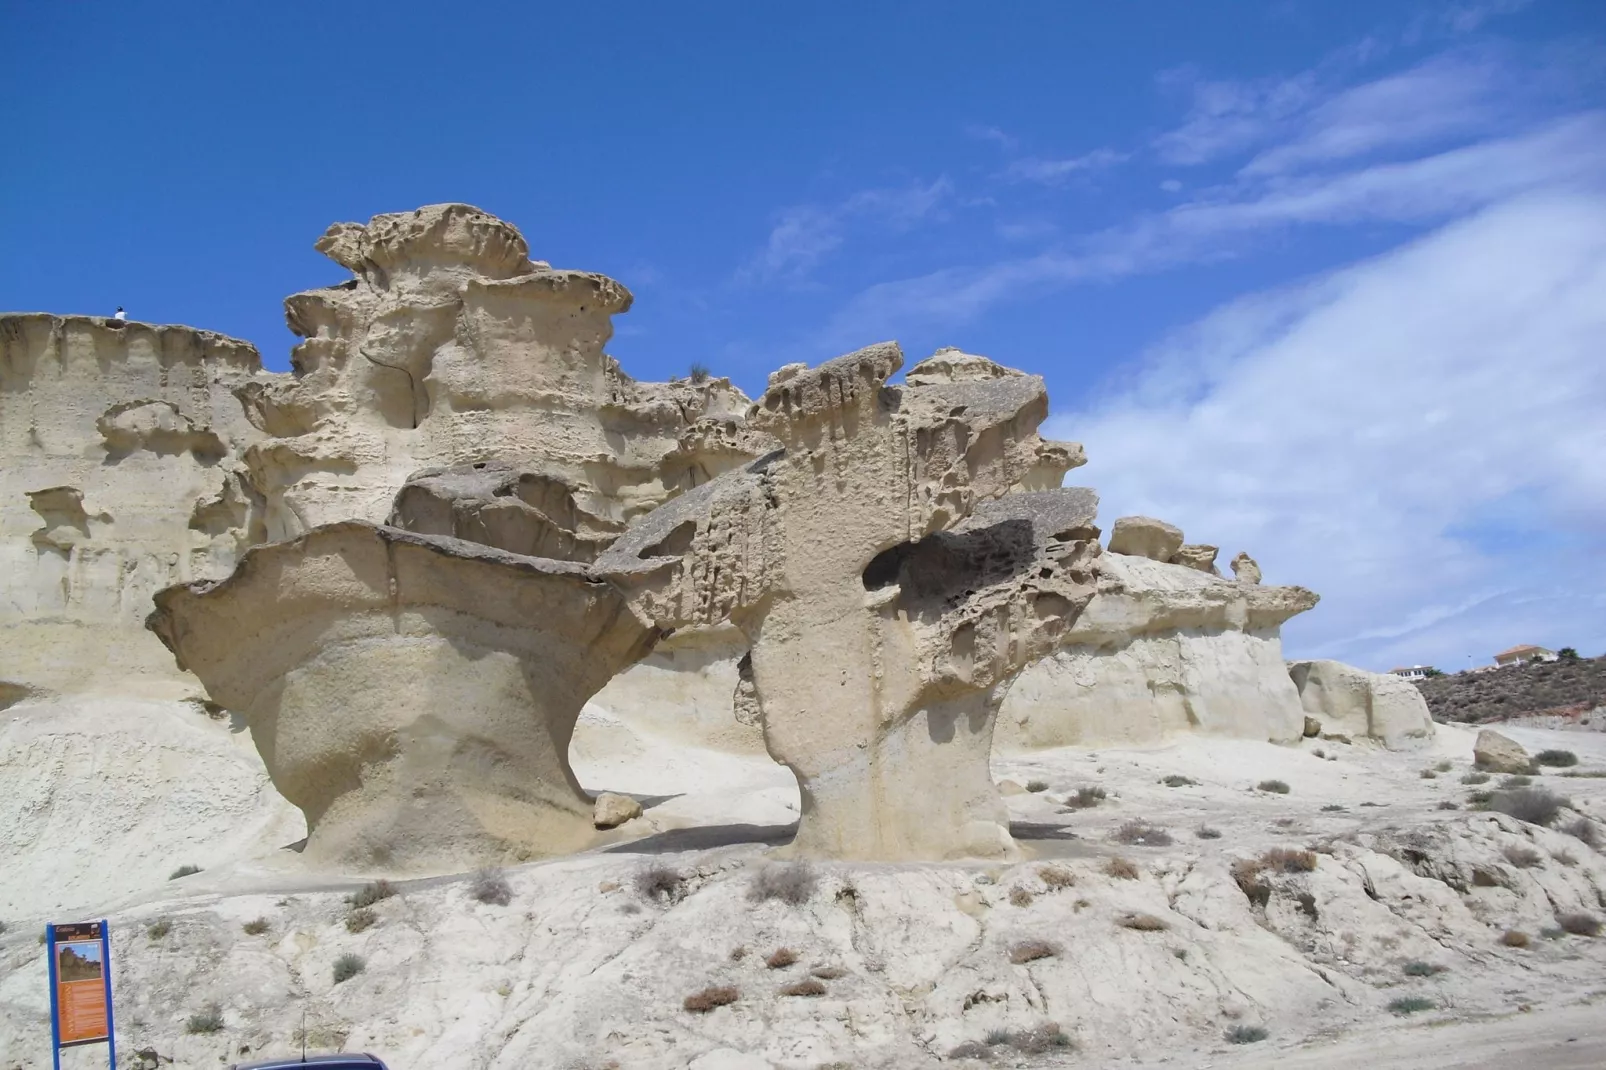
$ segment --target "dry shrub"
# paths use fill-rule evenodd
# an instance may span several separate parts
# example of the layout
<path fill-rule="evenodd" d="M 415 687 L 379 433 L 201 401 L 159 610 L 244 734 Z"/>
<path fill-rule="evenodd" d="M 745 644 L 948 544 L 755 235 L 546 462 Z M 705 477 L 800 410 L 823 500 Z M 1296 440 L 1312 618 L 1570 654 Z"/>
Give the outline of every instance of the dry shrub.
<path fill-rule="evenodd" d="M 729 954 L 730 961 L 735 962 L 743 961 L 749 950 L 744 946 L 739 946 L 732 949 Z"/>
<path fill-rule="evenodd" d="M 1206 840 L 1218 839 L 1222 837 L 1221 831 L 1213 827 L 1201 824 L 1195 831 L 1196 838 Z"/>
<path fill-rule="evenodd" d="M 1443 967 L 1420 960 L 1413 960 L 1405 963 L 1402 967 L 1402 972 L 1409 977 L 1428 977 L 1433 976 L 1446 971 Z"/>
<path fill-rule="evenodd" d="M 361 933 L 377 923 L 378 917 L 374 911 L 368 908 L 361 908 L 350 911 L 345 919 L 345 926 L 350 933 Z"/>
<path fill-rule="evenodd" d="M 1437 803 L 1437 809 L 1443 811 L 1457 810 L 1460 808 L 1458 803 L 1449 800 L 1445 800 Z"/>
<path fill-rule="evenodd" d="M 1542 787 L 1523 788 L 1495 793 L 1489 804 L 1489 808 L 1528 823 L 1544 826 L 1548 826 L 1568 802 Z"/>
<path fill-rule="evenodd" d="M 791 983 L 784 986 L 779 990 L 781 995 L 797 997 L 816 997 L 825 995 L 827 991 L 826 986 L 817 980 L 810 978 Z"/>
<path fill-rule="evenodd" d="M 1280 780 L 1273 779 L 1260 781 L 1256 786 L 1258 791 L 1280 794 L 1287 794 L 1291 791 L 1288 784 Z"/>
<path fill-rule="evenodd" d="M 1047 941 L 1034 939 L 1018 942 L 1010 947 L 1009 956 L 1011 962 L 1018 965 L 1058 955 L 1060 951 L 1059 946 Z"/>
<path fill-rule="evenodd" d="M 1424 769 L 1420 771 L 1419 777 L 1423 779 L 1434 779 L 1437 777 L 1437 773 L 1431 769 Z"/>
<path fill-rule="evenodd" d="M 1115 879 L 1132 880 L 1139 879 L 1140 875 L 1139 867 L 1131 861 L 1121 856 L 1116 856 L 1109 859 L 1105 864 L 1104 871 L 1106 875 Z"/>
<path fill-rule="evenodd" d="M 1235 1025 L 1227 1030 L 1224 1036 L 1229 1043 L 1238 1045 L 1252 1043 L 1266 1039 L 1269 1034 L 1263 1027 L 1250 1025 Z"/>
<path fill-rule="evenodd" d="M 684 894 L 685 879 L 676 869 L 660 864 L 656 864 L 644 868 L 636 873 L 633 882 L 637 894 L 642 898 L 657 902 L 676 903 Z"/>
<path fill-rule="evenodd" d="M 816 967 L 810 970 L 811 976 L 825 980 L 834 980 L 846 975 L 846 971 L 840 967 L 830 966 L 824 966 L 820 967 Z"/>
<path fill-rule="evenodd" d="M 487 868 L 479 871 L 474 876 L 469 892 L 471 898 L 481 903 L 505 906 L 510 903 L 512 896 L 511 888 L 499 870 Z"/>
<path fill-rule="evenodd" d="M 1524 932 L 1515 929 L 1504 932 L 1498 941 L 1503 945 L 1514 948 L 1529 948 L 1532 939 Z"/>
<path fill-rule="evenodd" d="M 1347 812 L 1347 808 L 1340 804 L 1328 804 L 1321 807 L 1321 812 Z"/>
<path fill-rule="evenodd" d="M 265 933 L 270 929 L 270 924 L 265 917 L 259 917 L 243 924 L 242 929 L 248 935 L 260 935 Z"/>
<path fill-rule="evenodd" d="M 718 1007 L 736 1002 L 740 996 L 739 990 L 731 986 L 712 986 L 686 997 L 682 1004 L 685 1010 L 696 1013 L 707 1013 Z"/>
<path fill-rule="evenodd" d="M 1566 932 L 1575 935 L 1594 937 L 1598 936 L 1602 930 L 1602 922 L 1592 915 L 1584 912 L 1573 912 L 1555 916 L 1557 925 Z"/>
<path fill-rule="evenodd" d="M 811 898 L 817 885 L 817 878 L 813 870 L 806 862 L 796 861 L 787 863 L 767 865 L 757 872 L 750 883 L 747 894 L 750 901 L 778 900 L 792 906 L 801 906 Z"/>
<path fill-rule="evenodd" d="M 1034 898 L 1032 893 L 1024 887 L 1016 886 L 1009 892 L 1008 901 L 1012 906 L 1023 908 L 1032 904 Z"/>
<path fill-rule="evenodd" d="M 1025 786 L 1025 790 L 1030 793 L 1040 793 L 1047 790 L 1049 786 L 1048 782 L 1040 779 L 1033 779 L 1028 781 Z"/>
<path fill-rule="evenodd" d="M 1394 1000 L 1388 1004 L 1388 1010 L 1397 1015 L 1403 1016 L 1422 1011 L 1434 1009 L 1436 1005 L 1434 1001 L 1421 997 L 1403 997 Z"/>
<path fill-rule="evenodd" d="M 1062 1032 L 1058 1023 L 1049 1022 L 1027 1029 L 1003 1033 L 1002 1036 L 989 1035 L 988 1041 L 989 1045 L 1002 1045 L 1010 1047 L 1023 1054 L 1043 1054 L 1055 1049 L 1075 1047 L 1070 1038 Z"/>
<path fill-rule="evenodd" d="M 211 1004 L 201 1012 L 191 1016 L 188 1020 L 186 1026 L 186 1033 L 200 1035 L 210 1035 L 221 1031 L 225 1024 L 220 1008 L 215 1004 Z"/>
<path fill-rule="evenodd" d="M 1312 872 L 1318 867 L 1318 855 L 1313 851 L 1277 847 L 1269 850 L 1262 855 L 1259 861 L 1265 868 L 1288 873 Z"/>
<path fill-rule="evenodd" d="M 1581 817 L 1567 825 L 1561 830 L 1576 838 L 1586 845 L 1592 848 L 1598 848 L 1601 844 L 1601 837 L 1597 826 L 1587 818 Z"/>
<path fill-rule="evenodd" d="M 1165 830 L 1149 824 L 1139 819 L 1132 819 L 1125 822 L 1111 833 L 1111 840 L 1126 845 L 1155 846 L 1170 846 L 1174 841 L 1170 834 Z"/>
<path fill-rule="evenodd" d="M 338 957 L 333 964 L 333 980 L 335 984 L 340 984 L 356 976 L 364 971 L 366 963 L 364 959 L 354 953 L 346 953 Z"/>
<path fill-rule="evenodd" d="M 1193 779 L 1183 775 L 1173 774 L 1165 777 L 1160 781 L 1163 785 L 1174 788 L 1186 786 L 1196 786 L 1199 782 Z"/>
<path fill-rule="evenodd" d="M 1058 867 L 1046 866 L 1037 871 L 1038 877 L 1049 891 L 1059 891 L 1074 886 L 1076 882 L 1075 875 L 1069 871 Z"/>
<path fill-rule="evenodd" d="M 158 940 L 163 938 L 168 935 L 172 928 L 170 920 L 164 918 L 156 921 L 149 925 L 146 930 L 148 937 L 153 940 Z"/>
<path fill-rule="evenodd" d="M 1519 868 L 1532 868 L 1542 865 L 1545 857 L 1539 852 L 1531 848 L 1520 845 L 1508 845 L 1502 853 L 1509 863 Z"/>
<path fill-rule="evenodd" d="M 395 888 L 389 881 L 381 879 L 365 885 L 358 891 L 347 897 L 347 902 L 355 908 L 365 908 L 397 894 Z"/>
<path fill-rule="evenodd" d="M 1121 927 L 1138 931 L 1150 932 L 1167 930 L 1169 926 L 1167 922 L 1155 916 L 1144 913 L 1134 913 L 1120 916 L 1116 920 L 1116 924 Z"/>
<path fill-rule="evenodd" d="M 1101 787 L 1084 785 L 1078 788 L 1076 792 L 1064 800 L 1064 807 L 1071 809 L 1083 809 L 1095 807 L 1107 799 L 1107 791 Z"/>
<path fill-rule="evenodd" d="M 1545 749 L 1534 756 L 1534 760 L 1538 765 L 1556 767 L 1571 767 L 1578 765 L 1578 759 L 1575 753 L 1570 751 L 1557 749 Z"/>
<path fill-rule="evenodd" d="M 791 949 L 783 947 L 772 952 L 765 960 L 766 966 L 771 969 L 778 969 L 787 967 L 797 962 L 799 955 Z"/>
<path fill-rule="evenodd" d="M 202 872 L 202 868 L 191 864 L 186 864 L 173 871 L 170 875 L 169 880 L 174 880 L 179 879 Z"/>

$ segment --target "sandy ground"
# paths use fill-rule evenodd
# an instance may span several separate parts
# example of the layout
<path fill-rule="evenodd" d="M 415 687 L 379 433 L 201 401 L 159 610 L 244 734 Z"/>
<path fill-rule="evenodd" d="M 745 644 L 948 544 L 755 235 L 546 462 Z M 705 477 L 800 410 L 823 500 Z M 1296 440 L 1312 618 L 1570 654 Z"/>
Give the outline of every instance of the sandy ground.
<path fill-rule="evenodd" d="M 126 892 L 112 882 L 90 907 L 112 920 L 122 1050 L 152 1047 L 182 1069 L 293 1052 L 304 1010 L 312 1046 L 380 1052 L 396 1070 L 895 1067 L 954 1066 L 1305 1067 L 1606 1067 L 1606 938 L 1560 935 L 1554 919 L 1571 910 L 1606 917 L 1606 857 L 1570 835 L 1467 809 L 1470 785 L 1472 731 L 1443 727 L 1430 747 L 1406 754 L 1318 739 L 1295 747 L 1193 738 L 1146 750 L 1061 750 L 997 758 L 995 777 L 1035 789 L 1007 797 L 1024 858 L 1011 864 L 815 865 L 812 895 L 799 906 L 751 898 L 769 847 L 785 841 L 799 805 L 790 774 L 770 761 L 639 738 L 603 720 L 595 746 L 577 740 L 576 768 L 588 789 L 632 791 L 649 809 L 588 853 L 507 870 L 509 905 L 476 903 L 464 874 L 399 882 L 400 894 L 376 904 L 371 928 L 348 931 L 350 876 L 310 872 L 279 842 L 243 858 L 237 841 L 200 875 Z M 44 918 L 14 916 L 0 943 L 0 1070 L 46 1067 L 44 962 L 33 934 Z M 1270 875 L 1263 902 L 1248 899 L 1230 867 L 1277 847 L 1318 852 L 1312 871 Z M 1549 773 L 1539 781 L 1573 801 L 1563 819 L 1606 819 L 1606 780 Z M 1575 750 L 1584 769 L 1606 769 L 1606 736 L 1514 728 L 1524 745 Z M 713 983 L 738 988 L 740 1000 L 703 1016 L 683 1010 L 683 997 Z M 675 896 L 658 901 L 634 890 L 638 875 L 660 865 L 684 878 Z M 1168 832 L 1169 845 L 1112 843 L 1112 832 L 1136 818 Z M 215 1003 L 227 1024 L 217 1035 L 188 1033 L 189 1017 Z M 347 952 L 365 959 L 365 973 L 335 985 L 330 964 Z M 1074 1044 L 1033 1052 L 1020 1040 L 1053 1026 Z M 165 872 L 172 847 L 152 837 L 142 845 L 148 871 Z M 1097 807 L 1068 810 L 1062 802 L 1084 784 L 1106 791 Z M 816 998 L 784 995 L 814 969 L 828 973 Z M 1234 1025 L 1265 1028 L 1265 1040 L 1235 1047 L 1223 1038 Z M 1052 944 L 1046 958 L 1011 961 L 1024 941 Z M 797 963 L 772 970 L 763 960 L 780 946 L 796 952 Z M 1106 871 L 1117 856 L 1133 863 L 1138 876 L 1120 880 Z M 1411 1016 L 1389 1011 L 1402 996 L 1431 1004 Z M 1533 937 L 1526 949 L 1499 943 L 1507 928 Z M 269 932 L 247 937 L 241 925 L 260 916 Z M 1288 783 L 1287 795 L 1256 789 L 1268 778 Z M 1127 927 L 1138 914 L 1159 920 L 1151 931 Z"/>

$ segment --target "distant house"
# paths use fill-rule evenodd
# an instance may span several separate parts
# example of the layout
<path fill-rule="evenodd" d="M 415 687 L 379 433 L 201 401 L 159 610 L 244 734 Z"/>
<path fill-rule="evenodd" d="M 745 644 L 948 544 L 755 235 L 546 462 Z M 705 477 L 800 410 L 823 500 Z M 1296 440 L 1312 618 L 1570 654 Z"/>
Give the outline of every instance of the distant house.
<path fill-rule="evenodd" d="M 1398 667 L 1391 669 L 1388 673 L 1410 680 L 1426 679 L 1434 671 L 1432 666 L 1417 665 L 1410 667 Z"/>
<path fill-rule="evenodd" d="M 1527 664 L 1535 660 L 1550 662 L 1558 660 L 1558 654 L 1554 651 L 1535 645 L 1525 644 L 1516 646 L 1494 655 L 1494 660 L 1499 667 Z"/>

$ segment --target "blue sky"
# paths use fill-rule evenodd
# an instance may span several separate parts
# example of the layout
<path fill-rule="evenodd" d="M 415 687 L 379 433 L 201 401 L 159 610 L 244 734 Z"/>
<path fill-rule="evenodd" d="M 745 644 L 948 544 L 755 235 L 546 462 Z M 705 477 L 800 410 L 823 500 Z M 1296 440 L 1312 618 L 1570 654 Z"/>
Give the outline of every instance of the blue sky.
<path fill-rule="evenodd" d="M 1325 600 L 1285 630 L 1290 655 L 1459 667 L 1520 641 L 1606 652 L 1606 7 L 1597 0 L 1188 3 L 845 4 L 509 5 L 8 5 L 1 14 L 0 116 L 13 133 L 0 175 L 0 306 L 189 323 L 253 340 L 272 369 L 288 366 L 281 298 L 343 277 L 311 244 L 328 224 L 450 199 L 471 202 L 520 226 L 537 258 L 614 275 L 637 295 L 609 350 L 640 378 L 667 378 L 700 361 L 754 393 L 772 368 L 896 337 L 912 360 L 952 344 L 1046 376 L 1054 403 L 1051 431 L 1087 444 L 1091 463 L 1071 480 L 1100 488 L 1104 520 L 1139 511 L 1178 522 L 1192 539 L 1255 554 L 1271 582 L 1304 583 Z"/>

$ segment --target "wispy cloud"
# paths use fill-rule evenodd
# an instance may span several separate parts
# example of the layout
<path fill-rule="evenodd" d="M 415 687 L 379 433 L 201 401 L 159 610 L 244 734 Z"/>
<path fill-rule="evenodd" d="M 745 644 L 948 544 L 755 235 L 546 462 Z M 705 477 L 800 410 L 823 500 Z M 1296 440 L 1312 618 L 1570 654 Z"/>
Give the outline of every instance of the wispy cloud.
<path fill-rule="evenodd" d="M 1005 178 L 1015 181 L 1027 181 L 1050 185 L 1059 185 L 1075 174 L 1109 167 L 1128 159 L 1128 155 L 1106 148 L 1101 148 L 1079 156 L 1060 159 L 1045 159 L 1037 157 L 1025 157 L 1012 161 L 1003 172 Z"/>
<path fill-rule="evenodd" d="M 964 129 L 966 136 L 977 140 L 990 141 L 995 143 L 1007 150 L 1012 150 L 1018 145 L 1018 139 L 1010 135 L 998 127 L 989 125 L 969 124 Z"/>
<path fill-rule="evenodd" d="M 1296 288 L 1234 302 L 1161 347 L 1137 379 L 1087 412 L 1054 416 L 1049 433 L 1086 442 L 1091 464 L 1077 476 L 1099 486 L 1107 517 L 1144 511 L 1180 522 L 1191 539 L 1249 551 L 1261 561 L 1269 582 L 1302 583 L 1323 592 L 1323 605 L 1287 629 L 1293 654 L 1337 656 L 1383 669 L 1396 662 L 1435 661 L 1450 669 L 1519 641 L 1606 648 L 1606 471 L 1586 460 L 1606 450 L 1606 367 L 1597 353 L 1606 322 L 1606 193 L 1529 195 L 1495 205 L 1398 250 Z"/>
<path fill-rule="evenodd" d="M 812 204 L 794 206 L 781 212 L 762 250 L 738 271 L 738 280 L 747 282 L 802 278 L 846 241 L 850 226 L 861 223 L 897 230 L 905 229 L 936 215 L 953 193 L 953 185 L 945 175 L 929 183 L 914 183 L 903 187 L 862 190 L 831 206 Z"/>
<path fill-rule="evenodd" d="M 1157 137 L 1152 145 L 1162 162 L 1177 165 L 1198 165 L 1254 147 L 1270 139 L 1286 121 L 1303 111 L 1318 96 L 1318 77 L 1313 71 L 1289 78 L 1250 81 L 1206 80 L 1193 68 L 1179 68 L 1164 73 L 1159 77 L 1162 90 L 1185 92 L 1191 99 L 1188 115 L 1180 126 Z"/>

